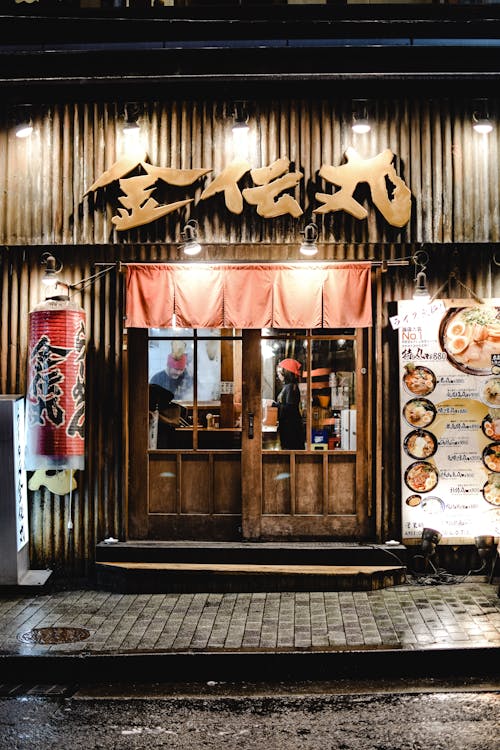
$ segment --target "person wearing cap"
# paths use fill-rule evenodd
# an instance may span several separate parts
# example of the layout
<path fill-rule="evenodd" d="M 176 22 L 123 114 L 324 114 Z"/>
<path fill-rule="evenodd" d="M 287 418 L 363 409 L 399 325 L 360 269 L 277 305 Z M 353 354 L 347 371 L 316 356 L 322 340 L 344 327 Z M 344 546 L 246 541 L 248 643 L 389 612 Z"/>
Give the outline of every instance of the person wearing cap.
<path fill-rule="evenodd" d="M 158 385 L 173 393 L 176 398 L 182 394 L 187 395 L 187 391 L 192 387 L 192 381 L 188 368 L 188 360 L 185 341 L 176 340 L 171 342 L 171 352 L 168 354 L 165 369 L 156 372 L 151 378 L 149 382 L 153 385 Z"/>
<path fill-rule="evenodd" d="M 299 407 L 300 403 L 300 391 L 298 386 L 301 370 L 301 363 L 294 359 L 286 358 L 278 363 L 277 370 L 278 379 L 283 386 L 278 395 L 276 401 L 278 408 L 278 432 L 280 440 L 281 449 L 288 450 L 303 450 L 305 445 L 305 434 L 303 422 Z"/>

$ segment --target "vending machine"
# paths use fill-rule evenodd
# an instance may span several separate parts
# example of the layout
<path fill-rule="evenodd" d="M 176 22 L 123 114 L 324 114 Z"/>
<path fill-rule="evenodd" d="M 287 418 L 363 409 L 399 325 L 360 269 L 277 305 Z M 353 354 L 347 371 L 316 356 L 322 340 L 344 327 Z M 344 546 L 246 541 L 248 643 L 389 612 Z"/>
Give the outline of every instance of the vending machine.
<path fill-rule="evenodd" d="M 27 488 L 25 465 L 25 442 L 24 395 L 0 395 L 0 464 L 1 470 L 0 515 L 0 586 L 43 586 L 52 574 L 52 570 L 31 570 L 29 556 L 29 538 Z"/>

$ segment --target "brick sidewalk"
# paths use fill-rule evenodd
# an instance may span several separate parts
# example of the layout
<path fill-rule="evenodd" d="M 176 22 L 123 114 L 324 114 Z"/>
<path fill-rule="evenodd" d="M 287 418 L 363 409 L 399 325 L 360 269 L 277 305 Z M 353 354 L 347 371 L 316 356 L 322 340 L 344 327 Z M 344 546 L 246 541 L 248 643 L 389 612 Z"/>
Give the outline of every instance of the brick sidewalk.
<path fill-rule="evenodd" d="M 487 584 L 483 580 L 452 585 L 428 586 L 407 584 L 371 592 L 296 592 L 268 593 L 123 595 L 97 590 L 74 590 L 28 596 L 0 596 L 0 654 L 26 656 L 65 654 L 113 655 L 118 654 L 228 652 L 353 651 L 393 649 L 408 651 L 439 649 L 500 648 L 500 603 L 496 586 Z M 33 642 L 29 632 L 42 628 L 83 628 L 89 632 L 85 640 L 45 645 Z"/>

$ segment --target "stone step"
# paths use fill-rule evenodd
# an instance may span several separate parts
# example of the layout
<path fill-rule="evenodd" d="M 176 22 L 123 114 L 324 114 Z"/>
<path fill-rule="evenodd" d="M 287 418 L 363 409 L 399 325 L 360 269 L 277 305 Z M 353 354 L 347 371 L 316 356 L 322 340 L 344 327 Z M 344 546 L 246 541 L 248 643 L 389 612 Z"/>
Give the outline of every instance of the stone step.
<path fill-rule="evenodd" d="M 394 565 L 322 565 L 219 563 L 199 563 L 121 561 L 115 562 L 96 562 L 97 585 L 104 589 L 122 593 L 171 593 L 219 592 L 322 591 L 370 591 L 406 583 L 406 567 Z"/>

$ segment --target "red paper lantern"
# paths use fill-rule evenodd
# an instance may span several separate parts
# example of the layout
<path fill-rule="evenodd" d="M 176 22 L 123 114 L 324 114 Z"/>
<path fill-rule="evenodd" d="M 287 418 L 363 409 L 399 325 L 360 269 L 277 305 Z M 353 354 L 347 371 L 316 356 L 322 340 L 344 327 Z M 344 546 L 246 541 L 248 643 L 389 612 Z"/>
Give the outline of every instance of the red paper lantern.
<path fill-rule="evenodd" d="M 27 424 L 26 439 L 26 469 L 84 469 L 85 429 L 85 353 L 86 335 L 84 310 L 69 299 L 48 299 L 29 313 L 28 381 L 26 419 Z"/>

